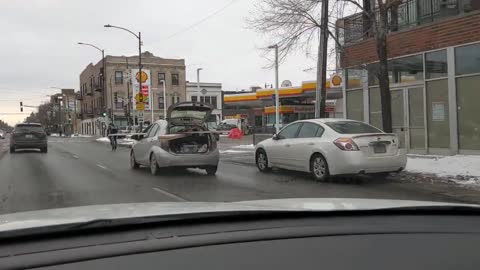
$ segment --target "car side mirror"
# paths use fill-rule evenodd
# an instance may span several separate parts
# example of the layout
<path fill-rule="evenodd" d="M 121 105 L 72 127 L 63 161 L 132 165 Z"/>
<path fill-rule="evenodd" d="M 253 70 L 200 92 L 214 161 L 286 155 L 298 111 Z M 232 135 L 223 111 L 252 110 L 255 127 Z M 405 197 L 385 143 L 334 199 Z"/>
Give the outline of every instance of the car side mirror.
<path fill-rule="evenodd" d="M 278 134 L 274 134 L 272 137 L 273 140 L 280 140 L 280 136 Z"/>

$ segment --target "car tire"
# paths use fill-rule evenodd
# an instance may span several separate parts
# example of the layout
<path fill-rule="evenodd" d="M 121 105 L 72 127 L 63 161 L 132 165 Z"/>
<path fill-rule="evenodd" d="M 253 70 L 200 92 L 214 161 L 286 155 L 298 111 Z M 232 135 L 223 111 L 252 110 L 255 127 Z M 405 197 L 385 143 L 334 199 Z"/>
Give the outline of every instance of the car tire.
<path fill-rule="evenodd" d="M 266 153 L 265 150 L 261 149 L 259 149 L 256 154 L 255 156 L 257 168 L 258 168 L 260 172 L 268 172 L 272 169 L 268 167 L 268 158 Z"/>
<path fill-rule="evenodd" d="M 10 149 L 10 153 L 15 153 L 16 151 L 15 147 L 13 146 L 11 146 Z"/>
<path fill-rule="evenodd" d="M 218 169 L 218 166 L 210 166 L 206 167 L 206 170 L 207 174 L 212 176 L 215 175 Z"/>
<path fill-rule="evenodd" d="M 160 169 L 158 165 L 157 161 L 155 157 L 155 154 L 152 153 L 150 156 L 150 170 L 152 175 L 155 176 L 159 174 Z"/>
<path fill-rule="evenodd" d="M 48 148 L 46 147 L 44 147 L 39 150 L 43 153 L 47 153 L 48 152 Z"/>
<path fill-rule="evenodd" d="M 319 181 L 326 181 L 328 180 L 330 176 L 327 162 L 323 155 L 319 154 L 315 154 L 311 157 L 310 162 L 310 171 L 314 180 Z"/>
<path fill-rule="evenodd" d="M 139 169 L 140 165 L 137 163 L 135 159 L 133 150 L 132 149 L 130 156 L 130 168 L 133 169 Z"/>

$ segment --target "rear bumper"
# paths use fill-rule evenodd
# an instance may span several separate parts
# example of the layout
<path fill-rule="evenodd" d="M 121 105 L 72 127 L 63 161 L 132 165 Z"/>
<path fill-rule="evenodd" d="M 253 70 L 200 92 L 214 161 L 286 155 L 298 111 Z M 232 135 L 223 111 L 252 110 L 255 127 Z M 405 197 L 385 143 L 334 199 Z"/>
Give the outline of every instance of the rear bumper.
<path fill-rule="evenodd" d="M 204 154 L 174 154 L 162 150 L 155 153 L 158 163 L 159 167 L 194 167 L 213 166 L 217 166 L 219 162 L 220 155 L 218 149 Z"/>
<path fill-rule="evenodd" d="M 33 148 L 42 148 L 47 147 L 48 143 L 48 141 L 46 140 L 39 140 L 27 141 L 11 140 L 10 143 L 11 148 L 13 145 L 16 149 Z"/>
<path fill-rule="evenodd" d="M 352 174 L 358 174 L 363 173 L 368 174 L 372 173 L 393 172 L 399 171 L 405 169 L 407 161 L 406 149 L 399 149 L 398 154 L 391 156 L 367 157 L 360 151 L 351 151 L 353 152 L 343 151 L 332 160 L 328 160 L 330 172 L 331 175 Z"/>

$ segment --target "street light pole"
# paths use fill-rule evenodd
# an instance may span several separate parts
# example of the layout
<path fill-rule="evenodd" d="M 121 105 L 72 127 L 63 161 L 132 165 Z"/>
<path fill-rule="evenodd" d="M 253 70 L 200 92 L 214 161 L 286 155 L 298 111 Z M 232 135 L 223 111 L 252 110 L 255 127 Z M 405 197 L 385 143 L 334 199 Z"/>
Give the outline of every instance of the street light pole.
<path fill-rule="evenodd" d="M 163 105 L 164 109 L 164 120 L 167 120 L 167 108 L 166 91 L 166 81 L 164 80 L 162 80 L 163 88 L 163 95 L 164 107 Z"/>
<path fill-rule="evenodd" d="M 200 71 L 204 69 L 202 68 L 197 68 L 197 90 L 199 97 L 199 101 L 200 99 Z"/>
<path fill-rule="evenodd" d="M 142 93 L 142 58 L 141 56 L 142 52 L 141 48 L 142 44 L 141 36 L 141 32 L 138 32 L 138 35 L 136 34 L 132 31 L 128 29 L 121 27 L 108 24 L 106 25 L 104 25 L 104 27 L 109 28 L 115 28 L 123 30 L 128 32 L 135 36 L 138 40 L 139 60 L 139 93 Z M 150 106 L 151 111 L 152 109 L 152 115 L 153 113 L 153 106 L 152 101 L 149 102 Z"/>
<path fill-rule="evenodd" d="M 276 133 L 280 132 L 279 131 L 280 120 L 279 109 L 279 67 L 278 44 L 267 47 L 270 49 L 275 49 L 275 108 L 276 124 L 275 122 L 276 129 Z"/>
<path fill-rule="evenodd" d="M 106 64 L 105 57 L 105 53 L 104 49 L 99 48 L 99 47 L 89 43 L 78 42 L 77 44 L 87 46 L 93 47 L 94 48 L 101 52 L 102 56 L 102 64 L 103 70 L 102 74 L 103 88 L 102 86 L 103 92 L 103 94 L 104 104 L 103 104 L 105 111 L 107 107 L 107 92 L 108 92 L 107 82 L 106 78 L 107 78 Z M 112 99 L 110 103 L 112 110 L 111 118 L 113 119 L 113 102 Z"/>

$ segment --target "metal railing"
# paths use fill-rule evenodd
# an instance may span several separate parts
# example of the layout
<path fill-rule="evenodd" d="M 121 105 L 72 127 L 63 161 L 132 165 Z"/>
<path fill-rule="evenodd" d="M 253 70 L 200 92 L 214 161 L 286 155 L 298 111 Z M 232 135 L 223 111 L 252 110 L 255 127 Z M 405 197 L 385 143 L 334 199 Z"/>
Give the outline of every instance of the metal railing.
<path fill-rule="evenodd" d="M 389 23 L 389 31 L 392 32 L 409 28 L 428 23 L 447 17 L 454 16 L 460 14 L 462 8 L 460 8 L 461 0 L 404 0 L 395 10 L 396 12 L 389 11 L 388 17 Z M 365 19 L 362 13 L 358 13 L 343 19 L 342 23 L 338 30 L 341 35 L 345 45 L 349 45 L 369 37 L 368 32 L 370 31 L 364 27 Z M 378 10 L 375 15 L 378 19 Z"/>

